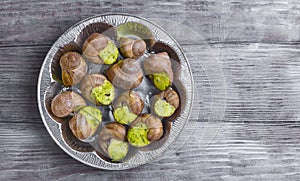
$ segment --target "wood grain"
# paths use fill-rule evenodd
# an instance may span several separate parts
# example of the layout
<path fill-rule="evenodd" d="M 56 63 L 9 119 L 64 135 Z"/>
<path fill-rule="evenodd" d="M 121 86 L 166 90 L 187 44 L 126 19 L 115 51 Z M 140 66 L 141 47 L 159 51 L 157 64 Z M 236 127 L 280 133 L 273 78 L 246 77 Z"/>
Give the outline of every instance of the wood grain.
<path fill-rule="evenodd" d="M 10 179 L 33 178 L 37 180 L 44 179 L 80 180 L 86 178 L 93 180 L 100 176 L 105 179 L 116 179 L 125 177 L 136 181 L 146 176 L 162 180 L 169 178 L 177 180 L 188 179 L 196 180 L 201 179 L 208 180 L 217 178 L 226 180 L 237 179 L 266 179 L 270 177 L 284 179 L 299 177 L 299 133 L 300 128 L 297 107 L 299 100 L 294 98 L 300 95 L 297 84 L 299 77 L 297 58 L 299 51 L 297 45 L 246 44 L 236 45 L 216 44 L 211 47 L 220 52 L 221 64 L 226 82 L 226 110 L 223 122 L 215 122 L 215 120 L 209 120 L 209 109 L 210 98 L 204 95 L 209 95 L 209 81 L 197 60 L 191 60 L 197 88 L 203 94 L 199 97 L 201 101 L 196 110 L 200 111 L 200 119 L 196 115 L 192 116 L 192 121 L 197 123 L 197 130 L 205 129 L 209 133 L 215 134 L 219 125 L 220 129 L 214 140 L 199 139 L 201 132 L 195 132 L 185 147 L 179 150 L 168 159 L 128 171 L 116 172 L 100 171 L 84 165 L 74 160 L 64 153 L 51 139 L 44 127 L 39 115 L 36 103 L 36 84 L 40 67 L 44 57 L 50 46 L 16 47 L 1 48 L 1 77 L 0 84 L 6 88 L 0 90 L 1 122 L 0 138 L 2 145 L 0 149 L 2 162 L 0 167 L 2 179 Z M 202 57 L 201 62 L 210 61 L 210 56 L 202 45 L 196 46 L 187 45 L 183 49 L 189 49 L 192 55 Z M 264 85 L 264 90 L 251 87 L 257 85 Z M 260 68 L 264 71 L 252 72 L 254 67 Z M 18 63 L 21 59 L 23 63 L 21 67 Z M 283 61 L 282 66 L 275 64 Z M 204 146 L 206 142 L 211 142 L 208 146 Z M 285 89 L 280 88 L 284 84 Z M 267 64 L 262 66 L 261 62 Z M 272 102 L 273 97 L 277 99 Z M 240 54 L 232 53 L 236 51 Z M 278 54 L 280 59 L 276 59 Z M 278 72 L 279 67 L 282 71 Z"/>
<path fill-rule="evenodd" d="M 295 123 L 222 123 L 221 128 L 214 140 L 204 147 L 199 141 L 198 134 L 193 134 L 185 146 L 166 159 L 161 161 L 145 165 L 134 169 L 123 171 L 106 171 L 95 169 L 80 163 L 71 158 L 62 151 L 51 139 L 42 124 L 41 119 L 34 119 L 36 122 L 26 123 L 16 123 L 14 127 L 9 130 L 2 124 L 0 129 L 2 134 L 0 138 L 2 145 L 0 149 L 1 154 L 0 175 L 0 180 L 23 180 L 22 178 L 37 180 L 115 180 L 123 179 L 134 180 L 164 180 L 168 179 L 177 180 L 296 180 L 300 179 L 300 161 L 299 124 Z M 219 126 L 218 123 L 212 123 L 207 127 Z M 204 123 L 198 122 L 197 126 L 202 127 Z"/>
<path fill-rule="evenodd" d="M 211 46 L 218 55 L 220 66 L 224 75 L 226 96 L 225 103 L 225 112 L 224 119 L 217 121 L 234 122 L 263 121 L 296 122 L 300 121 L 299 109 L 300 101 L 300 87 L 299 82 L 300 78 L 299 45 L 271 44 L 239 44 L 235 45 L 221 43 L 223 44 L 215 44 Z M 36 103 L 36 86 L 40 67 L 46 54 L 50 47 L 48 46 L 34 46 L 30 47 L 13 47 L 1 48 L 1 60 L 0 74 L 1 78 L 0 85 L 6 88 L 0 90 L 0 108 L 1 117 L 4 122 L 21 121 L 17 118 L 23 117 L 24 114 L 30 118 L 39 118 L 38 114 L 32 114 L 32 110 L 38 111 Z M 201 115 L 200 120 L 208 120 L 212 114 L 210 106 L 212 100 L 211 89 L 215 87 L 214 82 L 220 81 L 207 76 L 203 65 L 212 61 L 210 53 L 212 50 L 207 50 L 207 47 L 202 45 L 187 45 L 182 47 L 193 57 L 190 60 L 196 85 L 196 90 L 198 94 L 199 107 L 195 108 Z M 11 114 L 11 110 L 15 110 L 16 114 Z M 23 65 L 18 64 L 21 60 Z M 213 114 L 219 114 L 214 111 Z"/>
<path fill-rule="evenodd" d="M 224 121 L 228 121 L 233 122 L 238 121 L 242 122 L 247 121 L 269 121 L 273 122 L 278 121 L 287 122 L 300 121 L 299 112 L 300 88 L 299 84 L 300 72 L 300 56 L 299 45 L 275 44 L 249 43 L 243 44 L 222 44 L 211 45 L 219 60 L 219 65 L 222 69 L 222 72 L 224 76 L 226 97 L 225 101 L 226 105 Z M 209 65 L 213 60 L 210 55 L 211 51 L 208 51 L 205 46 L 196 45 L 184 46 L 194 58 L 189 60 L 195 60 L 191 63 L 196 82 L 199 88 L 206 87 L 200 85 L 199 80 L 206 81 L 202 78 L 210 79 L 205 74 L 198 70 L 204 69 L 204 65 Z M 206 85 L 208 88 L 217 86 L 213 85 L 219 80 L 209 79 L 207 83 L 212 85 Z"/>
<path fill-rule="evenodd" d="M 26 1 L 18 0 L 14 1 L 8 0 L 0 1 L 0 46 L 25 45 L 36 45 L 45 44 L 50 45 L 65 31 L 75 23 L 88 17 L 105 13 L 127 13 L 148 18 L 168 19 L 188 26 L 201 33 L 207 41 L 214 42 L 296 42 L 300 40 L 299 26 L 300 22 L 300 2 L 295 0 L 274 0 L 270 1 L 266 0 L 254 1 L 249 2 L 240 0 L 230 0 L 226 1 L 206 0 L 197 1 L 193 0 L 171 0 L 167 2 L 153 1 L 143 1 L 135 0 L 131 1 L 123 0 L 116 2 L 104 0 L 105 1 L 91 1 L 87 0 L 63 1 L 58 0 L 43 2 L 34 0 Z"/>
<path fill-rule="evenodd" d="M 131 1 L 123 0 L 117 2 L 111 1 L 70 0 L 45 2 L 34 0 L 25 1 L 19 0 L 1 0 L 0 5 L 0 141 L 0 180 L 174 180 L 300 180 L 300 117 L 299 113 L 300 101 L 300 59 L 299 47 L 300 1 L 292 0 L 258 0 L 252 1 L 230 0 L 225 1 L 207 0 L 197 1 L 193 0 L 143 1 L 135 0 Z M 194 134 L 184 136 L 188 140 L 183 147 L 165 159 L 130 170 L 120 171 L 105 171 L 92 168 L 75 160 L 62 151 L 51 139 L 43 124 L 38 111 L 36 100 L 36 87 L 40 67 L 51 45 L 61 34 L 78 21 L 94 15 L 114 12 L 127 13 L 151 19 L 160 24 L 160 19 L 176 21 L 193 29 L 204 38 L 201 42 L 191 34 L 177 28 L 172 33 L 183 47 L 189 58 L 195 81 L 197 93 L 197 101 L 187 131 Z M 224 77 L 225 94 L 222 89 L 220 74 L 216 75 L 220 70 Z M 209 43 L 211 49 L 206 46 L 205 41 Z M 226 103 L 224 108 L 223 102 L 224 94 Z"/>

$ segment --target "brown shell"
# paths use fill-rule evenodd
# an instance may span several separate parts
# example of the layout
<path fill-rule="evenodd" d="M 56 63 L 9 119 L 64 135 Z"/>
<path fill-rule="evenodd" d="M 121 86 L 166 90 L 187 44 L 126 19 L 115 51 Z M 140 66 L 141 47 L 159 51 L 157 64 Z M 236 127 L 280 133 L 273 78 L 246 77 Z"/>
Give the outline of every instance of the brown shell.
<path fill-rule="evenodd" d="M 92 128 L 88 121 L 87 122 L 86 117 L 79 113 L 72 117 L 72 118 L 69 122 L 69 126 L 71 130 L 75 137 L 82 140 L 86 139 L 90 137 L 96 132 L 97 128 L 98 127 L 94 127 Z"/>
<path fill-rule="evenodd" d="M 63 122 L 61 126 L 61 129 L 62 137 L 66 143 L 67 144 L 73 149 L 80 152 L 90 152 L 94 151 L 94 148 L 90 143 L 84 142 L 75 137 L 71 130 L 69 126 L 69 122 Z"/>
<path fill-rule="evenodd" d="M 176 91 L 171 88 L 166 89 L 166 90 L 161 92 L 156 95 L 154 95 L 151 99 L 151 114 L 152 112 L 155 116 L 156 114 L 154 110 L 154 106 L 156 102 L 160 99 L 164 99 L 165 100 L 170 104 L 177 110 L 180 104 L 180 99 Z M 170 116 L 165 118 L 172 118 L 172 119 L 168 119 L 166 120 L 172 121 L 173 119 L 174 117 L 172 116 L 176 115 L 176 111 Z"/>
<path fill-rule="evenodd" d="M 108 44 L 109 38 L 106 36 L 102 34 L 97 33 L 93 33 L 87 38 L 83 45 L 82 49 L 84 58 L 87 60 L 96 64 L 102 64 L 105 62 L 100 58 L 99 53 L 99 52 L 105 48 Z"/>
<path fill-rule="evenodd" d="M 85 75 L 86 75 L 87 71 L 87 65 L 85 61 L 78 52 L 68 52 L 64 54 L 63 54 L 60 59 L 60 65 L 62 73 L 62 79 L 63 83 L 65 86 L 69 86 L 73 85 L 78 84 Z"/>
<path fill-rule="evenodd" d="M 132 37 L 142 39 L 146 42 L 148 48 L 151 49 L 156 42 L 156 41 L 151 31 L 148 27 L 140 23 L 136 22 L 124 22 L 126 23 L 119 24 L 116 29 L 117 37 L 117 39 L 120 39 L 121 37 L 134 38 Z"/>
<path fill-rule="evenodd" d="M 123 89 L 133 89 L 139 86 L 142 81 L 143 77 L 143 72 L 140 63 L 134 59 L 133 59 L 128 58 L 115 64 L 111 67 L 108 69 L 107 74 L 108 79 L 111 81 L 114 86 Z"/>
<path fill-rule="evenodd" d="M 163 92 L 159 93 L 159 97 L 164 99 L 173 106 L 174 106 L 176 110 L 179 106 L 180 100 L 178 95 L 177 92 L 170 88 L 166 89 L 168 90 L 162 91 Z"/>
<path fill-rule="evenodd" d="M 81 96 L 74 92 L 68 91 L 66 92 L 64 92 L 60 93 L 54 97 L 51 103 L 51 110 L 54 115 L 58 117 L 64 117 L 68 116 L 77 108 L 82 106 L 86 106 L 86 102 L 85 101 Z"/>
<path fill-rule="evenodd" d="M 90 95 L 93 88 L 100 86 L 104 83 L 105 80 L 107 80 L 105 76 L 102 74 L 91 74 L 86 76 L 82 79 L 82 80 L 80 88 L 81 92 L 83 96 L 84 97 L 92 103 L 96 104 L 96 100 L 93 99 Z"/>
<path fill-rule="evenodd" d="M 147 137 L 150 142 L 156 141 L 160 139 L 162 137 L 163 133 L 163 126 L 162 122 L 159 118 L 154 116 L 150 114 L 143 114 L 137 118 L 132 124 L 131 127 L 134 127 L 136 124 L 141 123 L 145 124 L 149 130 L 148 133 Z"/>
<path fill-rule="evenodd" d="M 173 82 L 173 77 L 172 64 L 170 59 L 167 53 L 165 52 L 160 52 L 162 53 L 155 54 L 151 54 L 144 62 L 144 70 L 146 75 L 152 75 L 150 74 L 157 73 L 166 72 L 169 76 L 171 83 Z"/>
<path fill-rule="evenodd" d="M 101 149 L 108 155 L 108 149 L 107 151 L 110 141 L 112 138 L 117 139 L 121 141 L 125 141 L 126 137 L 126 128 L 122 125 L 118 123 L 114 122 L 113 122 L 105 125 L 100 131 L 98 138 L 98 143 Z"/>
<path fill-rule="evenodd" d="M 144 103 L 142 99 L 138 93 L 134 91 L 126 91 L 122 93 L 118 96 L 118 98 L 114 101 L 113 106 L 114 110 L 115 109 L 124 105 L 124 104 L 128 106 L 131 112 L 137 115 L 139 115 L 142 111 L 144 107 Z"/>
<path fill-rule="evenodd" d="M 134 39 L 122 37 L 121 39 L 120 37 L 120 50 L 123 56 L 129 58 L 137 58 L 143 55 L 146 50 L 146 44 L 144 40 L 140 39 Z"/>

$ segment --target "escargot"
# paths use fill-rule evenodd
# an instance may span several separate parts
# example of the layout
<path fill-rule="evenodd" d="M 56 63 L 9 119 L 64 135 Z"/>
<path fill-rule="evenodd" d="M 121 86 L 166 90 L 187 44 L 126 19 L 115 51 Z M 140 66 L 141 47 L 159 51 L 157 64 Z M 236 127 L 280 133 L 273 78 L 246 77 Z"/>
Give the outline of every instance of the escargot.
<path fill-rule="evenodd" d="M 140 63 L 134 59 L 127 58 L 127 59 L 122 60 L 110 67 L 107 71 L 107 76 L 114 86 L 119 88 L 122 89 L 133 89 L 139 86 L 142 81 L 143 77 L 143 72 Z"/>
<path fill-rule="evenodd" d="M 96 64 L 112 64 L 117 60 L 118 56 L 118 49 L 110 39 L 106 36 L 102 34 L 96 33 L 92 33 L 86 40 L 83 45 L 82 49 L 84 58 L 87 60 Z"/>
<path fill-rule="evenodd" d="M 157 116 L 162 117 L 169 117 L 173 115 L 176 110 L 179 106 L 180 102 L 179 96 L 178 96 L 177 92 L 170 88 L 169 88 L 166 90 L 161 92 L 153 97 L 151 101 L 151 109 Z"/>
<path fill-rule="evenodd" d="M 161 53 L 155 54 L 150 55 L 144 62 L 144 68 L 145 74 L 149 76 L 156 88 L 160 90 L 165 90 L 172 84 L 173 80 L 173 74 L 171 61 L 166 51 Z"/>
<path fill-rule="evenodd" d="M 85 75 L 86 75 L 87 71 L 87 65 L 85 61 L 78 52 L 67 52 L 62 55 L 59 63 L 61 68 L 62 74 L 62 79 L 63 83 L 65 86 L 69 86 L 73 85 L 78 84 Z"/>
<path fill-rule="evenodd" d="M 118 161 L 122 159 L 127 155 L 129 147 L 128 143 L 124 140 L 126 140 L 126 128 L 122 125 L 118 123 L 114 122 L 105 125 L 100 131 L 98 138 L 98 143 L 101 149 L 104 153 L 104 154 L 110 158 L 114 161 Z"/>
<path fill-rule="evenodd" d="M 109 82 L 103 74 L 91 74 L 86 76 L 82 79 L 82 80 L 80 88 L 81 91 L 83 96 L 84 97 L 92 103 L 93 103 L 97 105 L 107 105 L 111 104 L 113 100 L 115 95 L 115 91 L 113 86 L 110 81 Z"/>
<path fill-rule="evenodd" d="M 120 51 L 123 56 L 129 58 L 137 58 L 143 55 L 146 50 L 146 44 L 144 40 L 142 39 L 135 39 L 123 37 L 121 37 L 120 40 L 119 45 L 120 43 Z"/>
<path fill-rule="evenodd" d="M 86 106 L 86 103 L 84 99 L 78 94 L 74 92 L 68 91 L 64 92 L 62 92 L 55 96 L 51 102 L 51 110 L 54 115 L 58 117 L 64 117 L 68 116 L 73 112 L 79 109 L 84 106 Z"/>
<path fill-rule="evenodd" d="M 77 113 L 73 116 L 69 122 L 69 126 L 72 132 L 75 137 L 81 140 L 84 140 L 89 138 L 94 135 L 98 127 L 102 121 L 102 114 L 100 110 L 94 107 L 90 106 L 85 106 L 87 107 L 84 107 Z"/>
<path fill-rule="evenodd" d="M 152 142 L 158 141 L 162 136 L 163 134 L 163 126 L 162 122 L 159 118 L 154 116 L 150 114 L 142 114 L 132 123 L 128 131 L 127 135 L 127 139 L 130 144 L 135 147 L 143 147 L 148 145 Z"/>
<path fill-rule="evenodd" d="M 144 107 L 144 103 L 138 93 L 134 91 L 126 91 L 122 93 L 116 99 L 113 104 L 113 114 L 116 121 L 122 124 L 126 124 L 128 125 L 137 118 L 137 117 L 142 111 Z"/>

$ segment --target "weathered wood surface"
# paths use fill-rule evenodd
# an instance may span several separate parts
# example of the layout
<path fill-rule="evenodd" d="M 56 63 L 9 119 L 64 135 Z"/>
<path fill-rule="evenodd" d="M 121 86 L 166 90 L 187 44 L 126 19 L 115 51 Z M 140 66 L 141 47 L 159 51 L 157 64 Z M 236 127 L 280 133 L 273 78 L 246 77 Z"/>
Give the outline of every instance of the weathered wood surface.
<path fill-rule="evenodd" d="M 205 39 L 211 42 L 268 42 L 272 43 L 277 42 L 298 42 L 300 38 L 299 28 L 300 26 L 300 1 L 294 0 L 257 0 L 253 1 L 231 0 L 224 1 L 210 0 L 171 0 L 166 2 L 162 1 L 149 1 L 131 0 L 111 1 L 107 0 L 101 1 L 91 1 L 85 0 L 65 1 L 57 0 L 40 2 L 36 0 L 22 1 L 24 0 L 2 0 L 0 3 L 0 46 L 51 44 L 66 30 L 74 24 L 83 19 L 103 13 L 127 13 L 148 18 L 158 18 L 172 20 L 191 27 L 205 36 Z"/>
<path fill-rule="evenodd" d="M 0 139 L 0 180 L 118 180 L 122 179 L 137 180 L 300 180 L 300 117 L 299 113 L 300 103 L 300 56 L 299 47 L 300 1 L 293 0 L 253 1 L 170 1 L 166 2 L 150 1 L 141 2 L 123 0 L 119 2 L 107 1 L 55 1 L 47 2 L 2 0 L 0 4 Z M 196 59 L 190 59 L 201 104 L 194 109 L 200 112 L 201 117 L 192 116 L 191 124 L 195 124 L 197 129 L 183 148 L 166 159 L 130 170 L 114 172 L 95 169 L 78 162 L 63 152 L 52 140 L 43 125 L 36 103 L 36 87 L 39 70 L 44 58 L 52 43 L 68 28 L 79 21 L 93 15 L 118 11 L 138 15 L 148 18 L 161 18 L 180 22 L 199 32 L 210 45 L 220 62 L 220 67 L 224 75 L 226 91 L 226 106 L 223 120 L 209 120 L 211 114 L 218 114 L 218 112 L 211 113 L 210 102 L 212 97 L 209 93 L 214 80 L 208 80 L 205 65 L 211 62 L 211 53 L 203 44 L 195 45 L 187 33 L 178 40 Z M 208 137 L 201 137 L 206 130 Z"/>
<path fill-rule="evenodd" d="M 1 155 L 1 180 L 98 180 L 118 180 L 122 179 L 131 180 L 234 180 L 299 180 L 300 176 L 300 145 L 299 141 L 300 137 L 299 132 L 299 123 L 224 123 L 212 143 L 205 147 L 199 146 L 197 134 L 194 134 L 184 148 L 179 150 L 168 158 L 164 160 L 139 167 L 134 169 L 123 171 L 106 171 L 95 169 L 80 163 L 67 155 L 52 141 L 39 119 L 35 119 L 36 123 L 18 123 L 9 131 L 6 126 L 1 125 L 1 135 L 0 139 L 2 144 Z"/>

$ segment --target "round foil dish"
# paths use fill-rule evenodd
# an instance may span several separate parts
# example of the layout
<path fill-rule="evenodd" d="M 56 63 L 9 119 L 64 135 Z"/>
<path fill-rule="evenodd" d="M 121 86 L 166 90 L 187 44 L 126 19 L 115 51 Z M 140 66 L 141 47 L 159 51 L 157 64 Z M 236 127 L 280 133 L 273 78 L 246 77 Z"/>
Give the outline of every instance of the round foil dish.
<path fill-rule="evenodd" d="M 143 18 L 124 14 L 106 14 L 89 18 L 78 23 L 65 32 L 53 45 L 46 56 L 40 71 L 38 83 L 38 100 L 39 110 L 44 124 L 52 138 L 65 152 L 80 162 L 97 168 L 109 170 L 122 170 L 136 167 L 163 158 L 168 151 L 174 147 L 185 126 L 188 122 L 192 110 L 194 91 L 194 86 L 192 74 L 188 61 L 178 43 L 167 32 L 157 25 Z M 135 44 L 127 40 L 142 41 L 137 50 L 137 56 L 133 52 Z M 126 45 L 132 45 L 129 49 Z M 154 72 L 159 70 L 163 72 Z"/>

